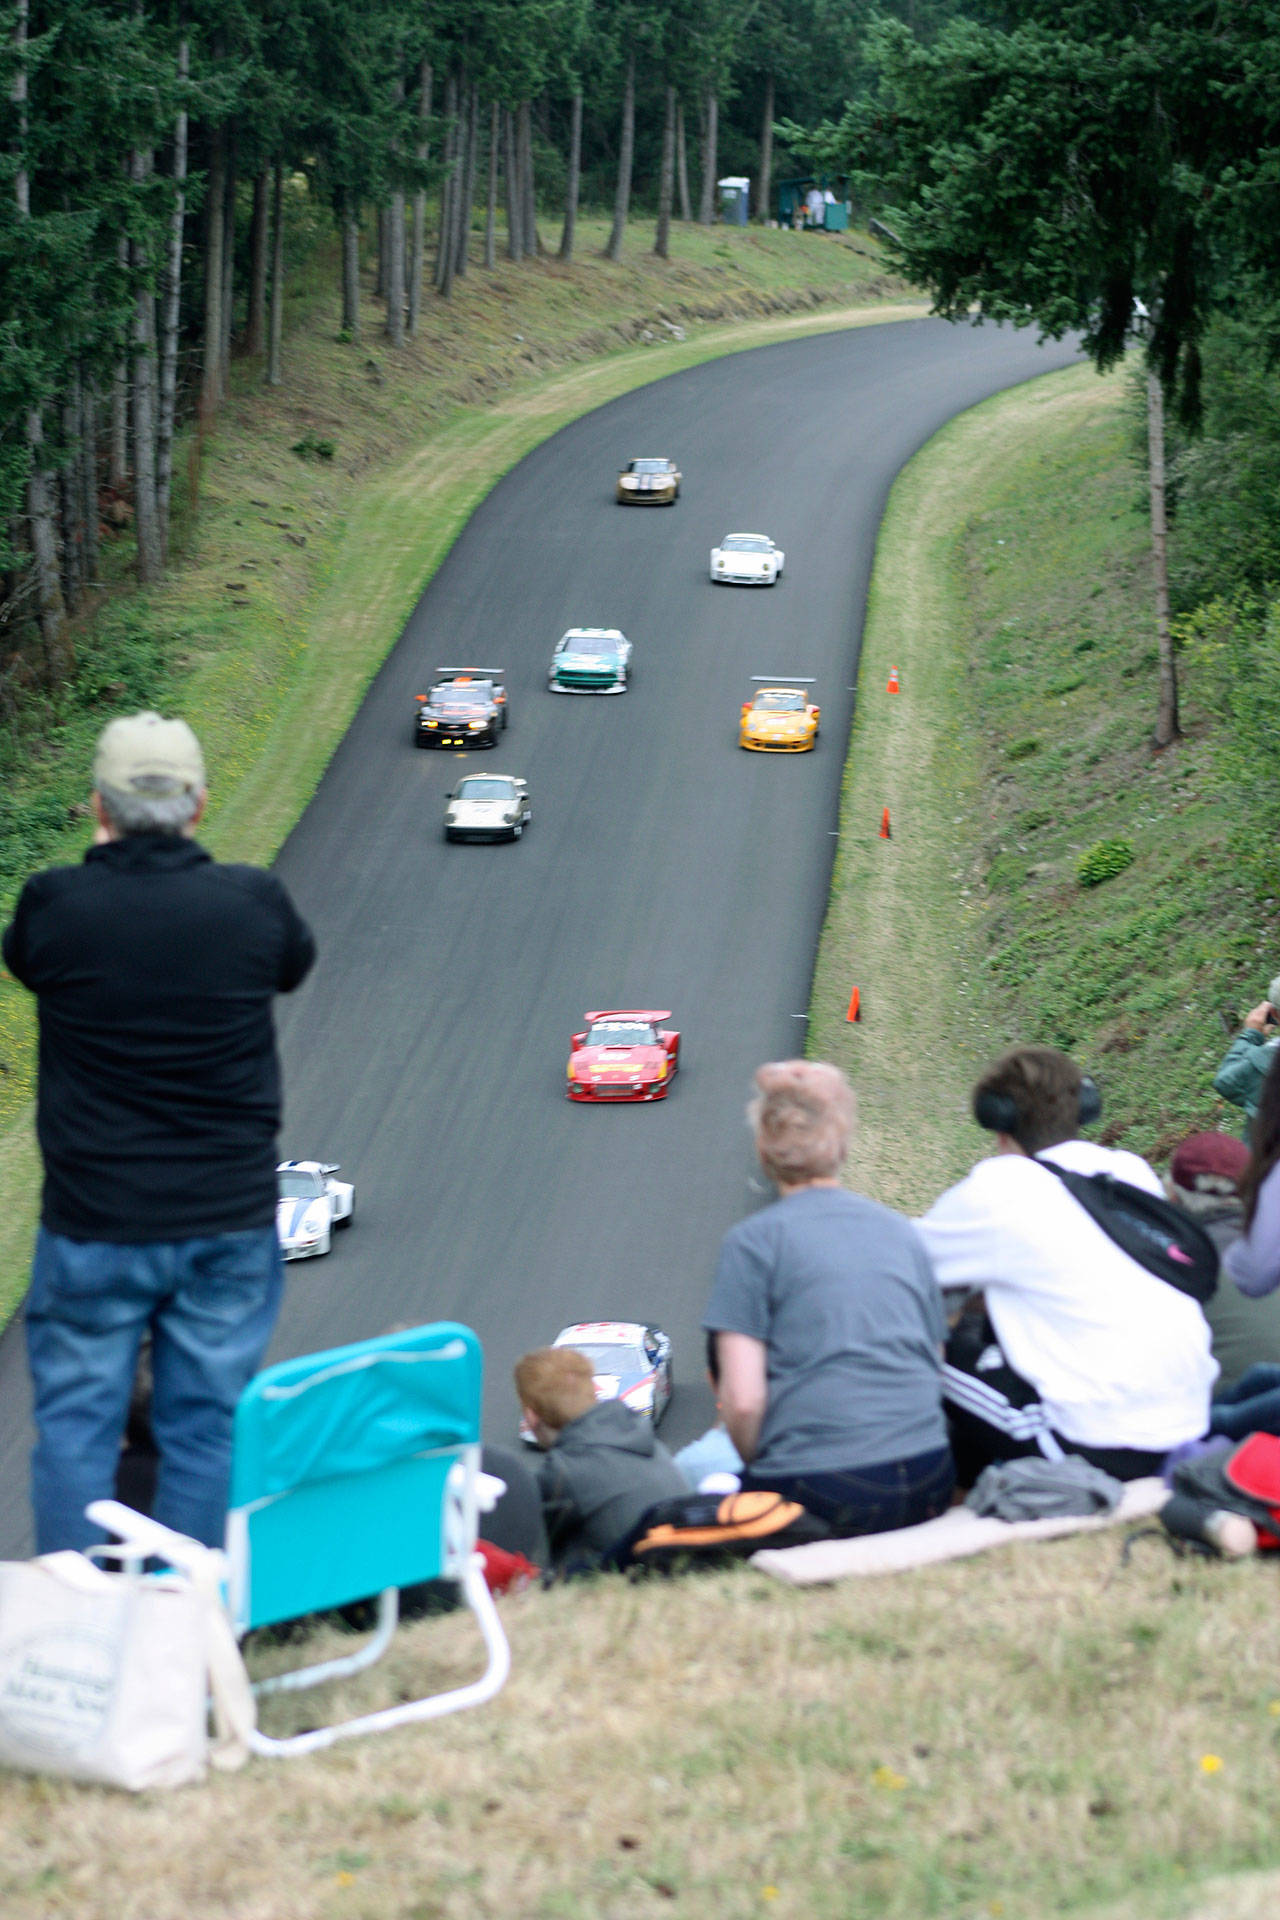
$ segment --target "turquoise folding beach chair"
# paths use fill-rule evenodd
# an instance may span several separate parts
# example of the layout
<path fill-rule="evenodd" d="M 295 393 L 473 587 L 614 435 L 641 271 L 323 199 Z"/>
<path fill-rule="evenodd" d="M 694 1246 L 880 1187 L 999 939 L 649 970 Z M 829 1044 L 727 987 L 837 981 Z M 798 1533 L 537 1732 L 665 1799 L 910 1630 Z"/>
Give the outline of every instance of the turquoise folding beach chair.
<path fill-rule="evenodd" d="M 279 1363 L 252 1379 L 236 1407 L 227 1544 L 229 1610 L 236 1635 L 379 1594 L 377 1630 L 359 1651 L 258 1682 L 258 1693 L 308 1687 L 358 1672 L 380 1658 L 395 1634 L 399 1588 L 435 1578 L 455 1581 L 478 1622 L 488 1656 L 485 1673 L 474 1683 L 279 1740 L 255 1731 L 249 1742 L 260 1754 L 289 1755 L 480 1704 L 498 1692 L 510 1671 L 510 1652 L 475 1550 L 485 1477 L 479 1473 L 482 1357 L 475 1333 L 457 1323 L 442 1322 Z M 125 1538 L 125 1552 L 164 1553 L 156 1537 L 166 1531 L 113 1502 L 94 1502 L 88 1516 Z"/>

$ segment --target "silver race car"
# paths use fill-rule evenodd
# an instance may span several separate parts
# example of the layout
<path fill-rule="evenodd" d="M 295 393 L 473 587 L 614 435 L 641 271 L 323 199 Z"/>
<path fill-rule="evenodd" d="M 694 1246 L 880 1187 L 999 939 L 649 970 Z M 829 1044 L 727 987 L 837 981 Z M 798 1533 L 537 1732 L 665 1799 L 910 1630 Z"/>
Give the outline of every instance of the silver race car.
<path fill-rule="evenodd" d="M 330 1251 L 333 1227 L 350 1225 L 354 1206 L 354 1185 L 334 1179 L 339 1165 L 304 1160 L 280 1162 L 278 1169 L 277 1229 L 285 1261 L 324 1255 Z"/>
<path fill-rule="evenodd" d="M 710 577 L 713 583 L 754 585 L 774 585 L 782 573 L 785 555 L 768 536 L 752 533 L 733 533 L 726 536 L 719 547 L 712 550 L 710 557 Z"/>
<path fill-rule="evenodd" d="M 552 1344 L 557 1347 L 571 1347 L 584 1354 L 591 1364 L 597 1400 L 618 1398 L 657 1427 L 671 1400 L 673 1391 L 671 1340 L 667 1334 L 653 1325 L 607 1321 L 575 1324 L 562 1329 Z M 536 1444 L 533 1434 L 522 1421 L 519 1437 L 529 1445 Z"/>
<path fill-rule="evenodd" d="M 446 798 L 444 834 L 446 841 L 474 840 L 519 839 L 532 818 L 528 785 L 522 778 L 486 773 L 465 776 Z"/>

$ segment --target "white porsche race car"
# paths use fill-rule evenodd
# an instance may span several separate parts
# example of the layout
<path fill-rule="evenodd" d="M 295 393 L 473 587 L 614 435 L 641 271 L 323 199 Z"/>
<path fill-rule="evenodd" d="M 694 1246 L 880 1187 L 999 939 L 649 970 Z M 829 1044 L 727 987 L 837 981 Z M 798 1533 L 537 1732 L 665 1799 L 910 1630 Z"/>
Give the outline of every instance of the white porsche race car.
<path fill-rule="evenodd" d="M 710 578 L 714 584 L 774 585 L 782 573 L 785 555 L 767 536 L 753 533 L 733 533 L 725 536 L 720 546 L 712 550 L 710 558 Z"/>
<path fill-rule="evenodd" d="M 557 1347 L 572 1347 L 586 1356 L 592 1367 L 596 1400 L 618 1399 L 657 1427 L 667 1409 L 673 1394 L 672 1351 L 670 1337 L 657 1326 L 641 1323 L 606 1321 L 570 1325 L 559 1332 L 552 1344 Z M 522 1417 L 519 1436 L 529 1446 L 537 1444 L 532 1431 Z"/>
<path fill-rule="evenodd" d="M 330 1251 L 333 1227 L 350 1225 L 354 1207 L 354 1185 L 334 1179 L 338 1165 L 305 1160 L 280 1162 L 278 1169 L 277 1229 L 285 1261 L 323 1255 Z"/>

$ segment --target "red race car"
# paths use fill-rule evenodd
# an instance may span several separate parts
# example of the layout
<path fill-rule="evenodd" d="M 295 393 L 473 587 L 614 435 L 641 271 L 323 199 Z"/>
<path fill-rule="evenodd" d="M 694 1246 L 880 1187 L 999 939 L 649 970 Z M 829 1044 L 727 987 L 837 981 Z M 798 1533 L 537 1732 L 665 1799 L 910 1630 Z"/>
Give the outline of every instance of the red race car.
<path fill-rule="evenodd" d="M 669 1011 L 637 1010 L 607 1010 L 586 1013 L 587 1030 L 572 1035 L 567 1091 L 569 1100 L 590 1101 L 611 1100 L 650 1101 L 665 1097 L 679 1065 L 680 1034 L 658 1024 L 670 1018 Z"/>

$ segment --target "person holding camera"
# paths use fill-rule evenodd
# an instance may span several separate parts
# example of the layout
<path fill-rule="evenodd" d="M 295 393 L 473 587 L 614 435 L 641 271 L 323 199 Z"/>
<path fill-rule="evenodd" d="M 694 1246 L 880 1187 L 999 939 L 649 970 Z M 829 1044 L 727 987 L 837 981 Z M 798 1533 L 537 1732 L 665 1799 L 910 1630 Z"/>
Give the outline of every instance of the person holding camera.
<path fill-rule="evenodd" d="M 1280 979 L 1280 974 L 1270 982 L 1267 998 L 1247 1014 L 1241 1031 L 1233 1041 L 1214 1078 L 1214 1088 L 1223 1098 L 1244 1110 L 1246 1119 L 1243 1135 L 1247 1142 L 1258 1108 L 1263 1086 L 1280 1044 Z"/>

